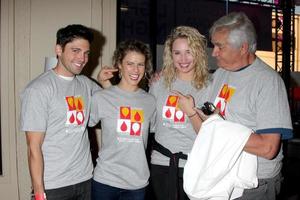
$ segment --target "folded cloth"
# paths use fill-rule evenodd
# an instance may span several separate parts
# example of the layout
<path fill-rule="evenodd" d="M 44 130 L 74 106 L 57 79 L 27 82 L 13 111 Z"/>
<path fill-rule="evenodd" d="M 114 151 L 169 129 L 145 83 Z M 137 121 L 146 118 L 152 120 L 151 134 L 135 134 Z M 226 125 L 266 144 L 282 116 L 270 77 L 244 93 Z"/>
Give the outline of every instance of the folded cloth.
<path fill-rule="evenodd" d="M 217 115 L 212 115 L 203 123 L 194 143 L 192 150 L 188 155 L 188 159 L 184 168 L 184 173 L 183 178 L 184 184 L 183 186 L 186 193 L 191 200 L 213 199 L 215 200 L 220 199 L 233 199 L 242 196 L 243 190 L 257 187 L 258 182 L 257 177 L 257 157 L 242 150 L 252 132 L 252 130 L 242 125 L 225 120 Z"/>

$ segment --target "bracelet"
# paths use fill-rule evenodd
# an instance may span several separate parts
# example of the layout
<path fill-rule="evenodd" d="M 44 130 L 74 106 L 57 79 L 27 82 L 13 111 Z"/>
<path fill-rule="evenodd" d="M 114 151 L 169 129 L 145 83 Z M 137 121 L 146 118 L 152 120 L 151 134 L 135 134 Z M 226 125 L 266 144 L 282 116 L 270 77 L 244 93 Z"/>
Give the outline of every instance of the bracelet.
<path fill-rule="evenodd" d="M 35 194 L 34 196 L 34 200 L 46 200 L 46 194 L 44 193 L 42 194 Z"/>
<path fill-rule="evenodd" d="M 194 114 L 190 115 L 187 116 L 190 118 L 196 115 L 197 113 L 196 111 Z"/>

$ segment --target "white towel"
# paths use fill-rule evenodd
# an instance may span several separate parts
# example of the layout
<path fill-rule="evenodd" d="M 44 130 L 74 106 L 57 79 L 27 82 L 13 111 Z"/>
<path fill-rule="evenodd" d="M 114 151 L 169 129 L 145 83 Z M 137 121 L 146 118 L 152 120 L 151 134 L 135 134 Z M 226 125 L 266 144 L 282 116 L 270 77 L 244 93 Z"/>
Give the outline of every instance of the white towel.
<path fill-rule="evenodd" d="M 257 156 L 248 153 L 242 150 L 252 132 L 252 130 L 242 125 L 225 120 L 217 115 L 212 115 L 203 123 L 190 153 L 188 156 L 187 162 L 184 168 L 184 173 L 183 177 L 184 183 L 184 190 L 191 200 L 213 199 L 218 200 L 233 199 L 242 196 L 243 190 L 257 187 L 258 182 L 256 172 L 257 174 Z"/>

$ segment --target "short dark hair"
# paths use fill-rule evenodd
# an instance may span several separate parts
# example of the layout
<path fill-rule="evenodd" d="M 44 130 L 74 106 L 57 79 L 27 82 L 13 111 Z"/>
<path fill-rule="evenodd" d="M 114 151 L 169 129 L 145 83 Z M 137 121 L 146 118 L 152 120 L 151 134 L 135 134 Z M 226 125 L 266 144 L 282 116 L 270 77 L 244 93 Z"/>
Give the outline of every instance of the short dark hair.
<path fill-rule="evenodd" d="M 67 43 L 71 42 L 75 39 L 83 39 L 87 40 L 90 43 L 90 45 L 93 40 L 93 34 L 91 30 L 87 27 L 84 26 L 80 24 L 72 24 L 58 30 L 56 36 L 56 44 L 61 46 L 63 49 Z"/>

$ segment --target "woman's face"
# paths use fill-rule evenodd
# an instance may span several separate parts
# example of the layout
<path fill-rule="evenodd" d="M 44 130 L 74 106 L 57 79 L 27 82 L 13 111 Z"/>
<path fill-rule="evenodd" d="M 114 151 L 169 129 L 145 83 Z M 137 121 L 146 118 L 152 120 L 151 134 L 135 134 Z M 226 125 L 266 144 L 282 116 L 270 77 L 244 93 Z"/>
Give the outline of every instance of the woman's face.
<path fill-rule="evenodd" d="M 130 91 L 134 91 L 138 89 L 138 85 L 142 78 L 143 78 L 145 71 L 145 56 L 142 54 L 138 52 L 134 51 L 129 51 L 125 56 L 122 61 L 119 65 L 119 69 L 122 76 L 121 79 L 120 83 L 120 87 L 126 90 Z"/>
<path fill-rule="evenodd" d="M 191 80 L 191 79 L 193 76 L 195 70 L 194 59 L 191 48 L 189 47 L 188 42 L 186 38 L 178 38 L 173 42 L 172 49 L 172 56 L 173 62 L 177 72 L 177 74 L 179 78 Z"/>

